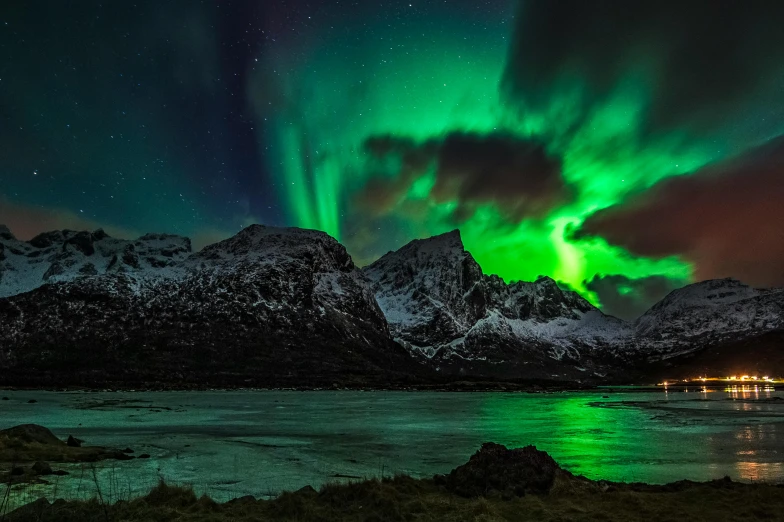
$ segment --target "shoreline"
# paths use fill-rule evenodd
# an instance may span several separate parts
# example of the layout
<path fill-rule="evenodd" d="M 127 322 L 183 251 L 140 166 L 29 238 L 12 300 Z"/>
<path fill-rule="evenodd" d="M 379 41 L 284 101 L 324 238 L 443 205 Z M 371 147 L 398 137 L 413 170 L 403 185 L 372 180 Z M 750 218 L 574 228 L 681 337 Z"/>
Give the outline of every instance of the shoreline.
<path fill-rule="evenodd" d="M 406 475 L 327 484 L 317 490 L 309 486 L 268 499 L 246 496 L 220 503 L 205 495 L 199 497 L 188 487 L 168 485 L 162 481 L 147 494 L 139 497 L 108 500 L 99 489 L 91 500 L 38 499 L 1 515 L 6 522 L 44 521 L 169 520 L 193 521 L 208 520 L 292 520 L 303 521 L 330 520 L 419 521 L 452 520 L 523 521 L 589 520 L 627 521 L 699 519 L 711 520 L 774 519 L 784 510 L 784 484 L 734 482 L 727 477 L 705 482 L 683 480 L 661 485 L 590 480 L 564 470 L 546 453 L 531 446 L 514 449 L 486 442 L 468 461 L 445 475 L 416 479 Z"/>
<path fill-rule="evenodd" d="M 486 393 L 490 392 L 509 393 L 562 393 L 596 391 L 616 393 L 684 391 L 692 389 L 725 390 L 734 385 L 727 383 L 674 383 L 664 386 L 657 384 L 585 384 L 563 385 L 529 385 L 510 383 L 483 383 L 459 382 L 451 385 L 385 386 L 225 386 L 218 387 L 206 386 L 148 386 L 144 387 L 124 386 L 95 387 L 79 386 L 50 387 L 0 385 L 0 396 L 4 392 L 96 393 L 146 393 L 169 392 L 263 392 L 267 391 L 326 392 L 397 392 Z M 782 383 L 764 384 L 767 391 L 777 391 L 782 388 Z"/>
<path fill-rule="evenodd" d="M 338 383 L 331 385 L 271 385 L 267 386 L 237 385 L 222 385 L 218 386 L 190 384 L 166 385 L 149 384 L 137 385 L 122 385 L 114 384 L 85 386 L 81 385 L 49 386 L 5 384 L 0 382 L 0 394 L 4 391 L 88 392 L 212 392 L 235 391 L 381 391 L 395 392 L 523 392 L 533 393 L 582 391 L 612 388 L 636 388 L 649 390 L 662 389 L 654 384 L 581 383 L 549 382 L 536 381 L 528 382 L 490 381 L 455 381 L 450 383 L 398 385 L 377 385 Z"/>

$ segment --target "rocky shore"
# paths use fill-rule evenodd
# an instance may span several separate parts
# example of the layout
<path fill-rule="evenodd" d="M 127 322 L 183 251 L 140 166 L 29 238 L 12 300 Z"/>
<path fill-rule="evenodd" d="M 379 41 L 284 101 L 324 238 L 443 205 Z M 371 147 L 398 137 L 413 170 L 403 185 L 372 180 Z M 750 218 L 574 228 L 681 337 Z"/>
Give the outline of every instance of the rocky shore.
<path fill-rule="evenodd" d="M 3 515 L 7 522 L 40 521 L 56 522 L 169 520 L 178 521 L 228 520 L 237 521 L 284 520 L 309 521 L 343 520 L 352 521 L 541 521 L 592 520 L 621 521 L 731 520 L 754 519 L 779 520 L 784 508 L 784 489 L 778 485 L 737 483 L 728 478 L 702 483 L 684 481 L 663 485 L 631 484 L 589 480 L 562 469 L 550 455 L 531 446 L 515 449 L 492 443 L 487 443 L 465 463 L 447 474 L 425 479 L 416 479 L 406 476 L 327 485 L 318 491 L 308 486 L 294 492 L 285 493 L 272 500 L 261 500 L 248 496 L 220 504 L 206 496 L 198 498 L 191 489 L 161 483 L 145 496 L 108 503 L 99 498 L 87 501 L 41 499 Z M 80 454 L 42 429 L 26 426 L 3 431 L 6 441 L 20 441 L 27 449 L 55 447 L 69 457 Z M 28 452 L 29 458 L 41 456 Z M 9 480 L 6 495 L 12 486 Z"/>
<path fill-rule="evenodd" d="M 24 424 L 0 431 L 0 483 L 10 488 L 17 484 L 46 482 L 45 477 L 52 475 L 58 476 L 67 475 L 66 471 L 52 468 L 52 463 L 92 463 L 104 460 L 131 460 L 133 451 L 129 448 L 123 450 L 106 448 L 101 446 L 84 446 L 83 441 L 70 435 L 66 441 L 57 438 L 48 428 L 33 424 Z"/>

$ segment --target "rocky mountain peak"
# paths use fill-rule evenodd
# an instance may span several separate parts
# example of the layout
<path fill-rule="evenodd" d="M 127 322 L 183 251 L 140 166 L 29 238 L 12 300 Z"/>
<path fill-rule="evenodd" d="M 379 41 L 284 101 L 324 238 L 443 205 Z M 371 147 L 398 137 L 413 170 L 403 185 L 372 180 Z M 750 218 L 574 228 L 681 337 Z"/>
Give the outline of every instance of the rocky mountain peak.
<path fill-rule="evenodd" d="M 458 229 L 454 229 L 454 230 L 426 238 L 415 240 L 407 244 L 412 248 L 429 251 L 440 250 L 464 250 L 464 246 L 462 240 L 460 232 Z"/>
<path fill-rule="evenodd" d="M 232 237 L 205 247 L 198 253 L 193 256 L 191 261 L 196 263 L 206 261 L 221 264 L 236 262 L 259 262 L 285 258 L 295 258 L 310 259 L 325 270 L 336 269 L 349 272 L 355 269 L 353 261 L 343 245 L 327 234 L 320 231 L 290 227 L 276 227 L 254 224 L 245 228 Z"/>
<path fill-rule="evenodd" d="M 399 252 L 405 256 L 414 256 L 420 259 L 439 256 L 459 257 L 466 253 L 459 230 L 454 230 L 449 232 L 428 238 L 414 240 L 402 247 Z"/>
<path fill-rule="evenodd" d="M 429 238 L 412 241 L 396 251 L 390 252 L 362 270 L 373 283 L 376 298 L 389 323 L 394 334 L 419 346 L 433 344 L 435 339 L 460 337 L 480 318 L 485 315 L 486 299 L 481 268 L 464 246 L 457 230 Z"/>
<path fill-rule="evenodd" d="M 99 229 L 94 231 L 55 230 L 39 234 L 29 241 L 18 241 L 10 233 L 0 235 L 0 298 L 30 291 L 47 283 L 60 282 L 108 273 L 125 273 L 141 278 L 154 278 L 162 275 L 164 269 L 171 269 L 192 253 L 190 240 L 183 237 L 165 234 L 148 234 L 135 240 L 115 239 Z"/>
<path fill-rule="evenodd" d="M 6 225 L 0 224 L 0 240 L 13 240 L 17 239 L 15 237 L 10 230 Z"/>
<path fill-rule="evenodd" d="M 534 282 L 516 282 L 508 285 L 497 275 L 484 275 L 480 266 L 463 245 L 458 230 L 430 238 L 412 241 L 398 250 L 387 254 L 363 270 L 372 282 L 376 298 L 395 337 L 429 357 L 452 357 L 484 359 L 501 350 L 526 350 L 541 343 L 541 331 L 550 336 L 564 335 L 574 330 L 588 312 L 593 312 L 589 336 L 604 335 L 617 325 L 576 293 L 562 290 L 552 278 L 542 277 Z"/>
<path fill-rule="evenodd" d="M 396 251 L 389 252 L 373 263 L 365 267 L 364 271 L 370 279 L 376 281 L 384 278 L 388 283 L 391 277 L 397 285 L 409 284 L 415 280 L 431 289 L 435 289 L 443 283 L 448 283 L 455 279 L 459 281 L 461 287 L 467 288 L 481 278 L 481 269 L 469 252 L 465 250 L 458 229 L 429 238 L 413 240 Z"/>

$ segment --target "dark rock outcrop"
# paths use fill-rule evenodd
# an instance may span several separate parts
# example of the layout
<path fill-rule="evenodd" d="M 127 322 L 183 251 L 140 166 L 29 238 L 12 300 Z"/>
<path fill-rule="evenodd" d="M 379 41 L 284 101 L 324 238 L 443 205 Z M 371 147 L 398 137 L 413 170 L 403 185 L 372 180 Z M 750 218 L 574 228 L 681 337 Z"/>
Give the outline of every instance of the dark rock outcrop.
<path fill-rule="evenodd" d="M 450 492 L 465 497 L 490 496 L 497 493 L 506 496 L 523 496 L 527 493 L 543 494 L 549 492 L 555 481 L 556 475 L 561 469 L 550 455 L 531 446 L 509 450 L 505 446 L 489 442 L 483 444 L 480 450 L 472 456 L 467 463 L 456 468 L 444 477 L 438 477 L 438 481 L 443 483 Z"/>
<path fill-rule="evenodd" d="M 48 429 L 42 426 L 33 424 L 24 424 L 0 431 L 0 462 L 13 463 L 31 462 L 35 463 L 30 469 L 34 475 L 50 474 L 51 470 L 46 468 L 48 462 L 93 462 L 109 459 L 128 460 L 128 456 L 119 451 L 97 446 L 82 446 L 79 440 L 69 436 L 67 443 L 57 437 Z"/>
<path fill-rule="evenodd" d="M 50 475 L 55 474 L 50 464 L 46 462 L 42 461 L 36 461 L 33 465 L 31 469 L 34 474 L 40 476 Z"/>
<path fill-rule="evenodd" d="M 58 438 L 48 429 L 42 426 L 34 424 L 23 424 L 8 429 L 0 430 L 0 448 L 16 448 L 31 444 L 37 444 L 45 446 L 63 446 L 66 444 Z"/>

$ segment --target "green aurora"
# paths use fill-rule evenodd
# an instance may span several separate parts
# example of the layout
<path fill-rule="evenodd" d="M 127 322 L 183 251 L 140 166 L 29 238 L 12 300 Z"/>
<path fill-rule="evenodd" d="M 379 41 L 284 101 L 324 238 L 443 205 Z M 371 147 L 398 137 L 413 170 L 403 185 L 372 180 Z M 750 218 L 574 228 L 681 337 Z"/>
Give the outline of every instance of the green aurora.
<path fill-rule="evenodd" d="M 784 238 L 780 228 L 784 182 L 784 3 L 761 0 L 610 0 L 360 1 L 342 0 L 268 2 L 233 0 L 230 6 L 220 2 L 159 2 L 55 4 L 43 11 L 26 2 L 12 7 L 1 21 L 0 110 L 0 220 L 22 239 L 53 228 L 106 229 L 115 236 L 134 237 L 152 231 L 192 236 L 195 248 L 231 236 L 250 223 L 322 229 L 342 241 L 360 267 L 412 240 L 460 228 L 464 244 L 484 269 L 509 281 L 550 276 L 612 313 L 632 319 L 672 290 L 696 280 L 731 276 L 758 287 L 784 286 Z"/>
<path fill-rule="evenodd" d="M 301 61 L 296 65 L 268 64 L 274 70 L 286 69 L 274 84 L 282 108 L 271 123 L 275 139 L 275 163 L 293 224 L 324 230 L 345 243 L 361 264 L 380 254 L 366 239 L 371 232 L 396 230 L 397 248 L 406 240 L 460 228 L 466 246 L 487 273 L 495 273 L 509 280 L 531 280 L 544 273 L 598 301 L 585 284 L 596 274 L 620 274 L 634 279 L 658 274 L 680 281 L 690 280 L 693 268 L 688 261 L 674 257 L 658 259 L 636 257 L 598 238 L 575 240 L 567 234 L 595 211 L 623 201 L 626 196 L 645 190 L 665 177 L 686 174 L 735 151 L 725 144 L 717 147 L 715 139 L 698 140 L 686 130 L 674 129 L 662 136 L 651 137 L 647 132 L 647 108 L 652 105 L 651 70 L 628 71 L 601 102 L 585 108 L 591 86 L 572 78 L 555 85 L 542 104 L 524 108 L 504 86 L 512 26 L 477 45 L 474 38 L 463 38 L 470 31 L 455 20 L 436 37 L 413 19 L 404 22 L 407 37 L 400 42 L 400 26 L 319 35 L 319 44 L 299 54 Z M 370 138 L 389 135 L 421 142 L 457 131 L 484 134 L 500 132 L 524 138 L 544 138 L 548 152 L 562 158 L 562 175 L 573 194 L 572 200 L 549 209 L 547 214 L 510 222 L 491 201 L 478 206 L 463 222 L 452 219 L 457 201 L 433 201 L 434 168 L 421 173 L 393 203 L 381 212 L 364 212 L 356 203 L 356 196 L 372 178 L 393 179 L 400 174 L 400 166 L 378 166 L 362 146 Z"/>

